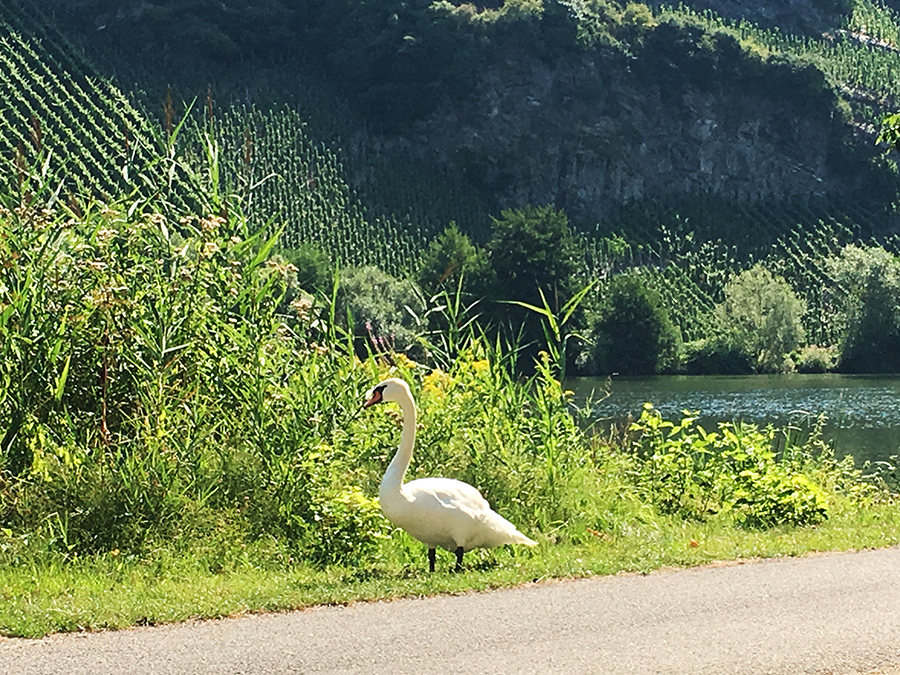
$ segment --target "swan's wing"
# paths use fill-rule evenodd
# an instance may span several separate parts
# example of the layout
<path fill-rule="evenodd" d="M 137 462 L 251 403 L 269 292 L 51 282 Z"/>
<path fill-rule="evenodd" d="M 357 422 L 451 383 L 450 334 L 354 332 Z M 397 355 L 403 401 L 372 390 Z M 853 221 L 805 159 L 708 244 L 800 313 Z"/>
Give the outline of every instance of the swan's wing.
<path fill-rule="evenodd" d="M 406 483 L 402 488 L 417 502 L 421 500 L 425 501 L 432 500 L 444 508 L 463 511 L 472 516 L 480 512 L 490 509 L 490 505 L 477 489 L 469 484 L 458 480 L 446 478 L 423 478 Z"/>
<path fill-rule="evenodd" d="M 466 483 L 452 479 L 440 478 L 426 478 L 413 481 L 402 486 L 410 505 L 407 513 L 414 521 L 401 526 L 418 539 L 431 546 L 438 546 L 451 550 L 461 546 L 466 550 L 479 547 L 490 547 L 510 543 L 523 543 L 527 545 L 534 545 L 533 541 L 521 534 L 511 523 L 491 509 L 489 504 L 476 488 Z"/>

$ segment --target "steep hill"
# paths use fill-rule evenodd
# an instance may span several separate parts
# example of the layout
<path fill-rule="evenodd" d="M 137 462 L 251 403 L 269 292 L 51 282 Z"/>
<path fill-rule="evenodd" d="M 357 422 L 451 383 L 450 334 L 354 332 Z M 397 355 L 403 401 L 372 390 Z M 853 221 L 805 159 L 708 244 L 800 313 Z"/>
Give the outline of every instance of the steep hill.
<path fill-rule="evenodd" d="M 800 0 L 748 3 L 731 0 L 700 0 L 672 7 L 600 0 L 507 0 L 470 4 L 425 0 L 169 1 L 39 0 L 24 13 L 62 38 L 86 72 L 102 73 L 139 108 L 151 127 L 164 128 L 193 98 L 197 129 L 212 121 L 220 144 L 224 182 L 239 188 L 252 218 L 285 226 L 285 243 L 315 242 L 341 263 L 374 263 L 395 274 L 414 267 L 424 246 L 452 220 L 477 241 L 486 241 L 502 208 L 549 203 L 565 210 L 585 238 L 587 275 L 639 264 L 674 309 L 686 297 L 697 312 L 678 312 L 684 337 L 696 336 L 692 317 L 720 297 L 724 281 L 751 261 L 770 260 L 810 302 L 809 335 L 828 337 L 828 278 L 820 261 L 848 241 L 874 240 L 896 249 L 896 171 L 875 146 L 878 120 L 900 100 L 900 25 L 893 5 L 871 0 Z M 12 154 L 42 110 L 25 107 L 4 142 Z M 19 0 L 0 0 L 0 7 L 24 9 Z M 609 247 L 610 237 L 621 237 L 626 247 Z"/>
<path fill-rule="evenodd" d="M 373 216 L 413 218 L 428 234 L 454 218 L 477 235 L 479 217 L 452 209 L 409 213 L 412 189 L 396 190 L 394 167 L 414 165 L 450 178 L 489 215 L 528 203 L 554 203 L 584 227 L 612 218 L 620 204 L 648 199 L 676 202 L 695 194 L 710 194 L 750 202 L 798 198 L 831 203 L 890 203 L 895 177 L 876 161 L 872 121 L 893 103 L 893 93 L 835 71 L 844 60 L 891 58 L 890 50 L 841 36 L 867 2 L 824 0 L 751 3 L 703 0 L 678 10 L 595 0 L 510 0 L 470 5 L 446 2 L 278 2 L 223 2 L 113 3 L 103 0 L 52 2 L 54 14 L 126 90 L 136 91 L 152 112 L 168 83 L 185 99 L 210 87 L 220 106 L 239 96 L 264 108 L 280 100 L 300 108 L 301 116 L 327 118 L 308 98 L 311 81 L 343 102 L 342 120 L 327 129 L 310 119 L 312 136 L 337 135 L 349 181 Z M 729 25 L 720 16 L 745 22 Z"/>
<path fill-rule="evenodd" d="M 843 288 L 828 260 L 849 242 L 876 243 L 900 252 L 897 165 L 874 145 L 882 115 L 900 108 L 900 2 L 810 0 L 746 3 L 729 0 L 699 0 L 674 7 L 608 0 L 488 0 L 477 5 L 435 0 L 218 0 L 58 0 L 0 0 L 2 26 L 0 94 L 10 111 L 0 123 L 0 149 L 8 188 L 22 182 L 25 165 L 52 177 L 48 188 L 77 201 L 78 196 L 147 195 L 175 202 L 176 211 L 209 209 L 195 198 L 197 182 L 218 176 L 218 190 L 236 191 L 252 223 L 283 228 L 282 244 L 293 248 L 312 242 L 340 266 L 373 264 L 395 276 L 415 272 L 425 248 L 452 221 L 477 244 L 486 243 L 503 208 L 550 204 L 565 211 L 580 237 L 577 281 L 633 271 L 658 293 L 685 341 L 707 338 L 709 310 L 723 298 L 726 282 L 758 261 L 785 278 L 809 308 L 803 320 L 809 342 L 834 345 L 840 337 L 835 313 Z M 203 173 L 207 157 L 217 158 L 216 172 Z M 191 109 L 180 134 L 171 133 Z"/>

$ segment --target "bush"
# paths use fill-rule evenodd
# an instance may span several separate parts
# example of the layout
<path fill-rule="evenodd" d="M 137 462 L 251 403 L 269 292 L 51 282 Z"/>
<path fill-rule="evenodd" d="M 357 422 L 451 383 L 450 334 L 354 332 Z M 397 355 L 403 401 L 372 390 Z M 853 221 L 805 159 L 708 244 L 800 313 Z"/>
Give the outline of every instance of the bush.
<path fill-rule="evenodd" d="M 785 370 L 786 356 L 800 347 L 805 337 L 802 321 L 805 305 L 782 278 L 774 276 L 760 264 L 740 273 L 725 285 L 725 300 L 716 309 L 717 326 L 722 340 L 738 351 L 744 352 L 753 362 L 754 370 L 761 372 L 781 372 Z"/>
<path fill-rule="evenodd" d="M 412 282 L 395 278 L 375 267 L 365 266 L 342 271 L 338 299 L 338 317 L 349 317 L 352 322 L 349 328 L 354 336 L 357 355 L 363 359 L 370 349 L 374 353 L 406 352 L 416 347 L 427 330 L 424 317 L 426 308 L 422 293 Z"/>
<path fill-rule="evenodd" d="M 500 219 L 495 221 L 493 237 L 487 245 L 489 267 L 483 277 L 485 286 L 480 293 L 491 301 L 490 308 L 493 319 L 508 331 L 511 341 L 521 341 L 524 345 L 520 361 L 521 367 L 530 367 L 544 338 L 542 321 L 539 314 L 507 301 L 523 302 L 537 307 L 544 307 L 543 294 L 549 304 L 549 310 L 557 314 L 574 293 L 579 260 L 583 258 L 580 248 L 570 228 L 566 214 L 550 206 L 538 207 L 529 206 L 521 209 L 503 211 Z M 579 323 L 576 316 L 571 323 Z"/>
<path fill-rule="evenodd" d="M 646 404 L 641 418 L 631 425 L 632 451 L 638 459 L 637 478 L 647 499 L 651 500 L 665 513 L 700 519 L 719 513 L 732 513 L 738 523 L 748 527 L 815 524 L 827 518 L 828 504 L 824 489 L 812 479 L 817 462 L 818 440 L 814 433 L 802 447 L 793 446 L 790 437 L 783 438 L 771 427 L 761 431 L 753 425 L 719 423 L 715 432 L 707 432 L 697 424 L 698 413 L 686 414 L 679 423 L 664 420 L 650 404 Z M 776 444 L 785 444 L 779 457 L 776 453 Z"/>
<path fill-rule="evenodd" d="M 839 355 L 838 350 L 834 347 L 814 345 L 809 345 L 800 349 L 794 358 L 795 366 L 798 373 L 818 374 L 830 372 L 835 369 Z"/>
<path fill-rule="evenodd" d="M 839 256 L 830 261 L 830 268 L 837 281 L 848 290 L 844 307 L 843 338 L 840 350 L 840 371 L 855 373 L 900 373 L 900 272 L 900 259 L 880 247 L 864 248 L 850 245 L 846 247 Z"/>
<path fill-rule="evenodd" d="M 556 311 L 572 296 L 581 250 L 570 228 L 566 214 L 550 206 L 539 207 L 530 206 L 519 209 L 503 211 L 500 219 L 494 221 L 493 237 L 487 245 L 490 269 L 493 279 L 486 295 L 496 300 L 517 300 L 541 307 L 540 288 L 553 303 L 552 310 Z"/>
<path fill-rule="evenodd" d="M 332 287 L 334 267 L 329 256 L 313 244 L 302 244 L 295 248 L 282 248 L 279 252 L 282 257 L 296 268 L 295 274 L 296 286 L 311 294 L 329 293 Z"/>
<path fill-rule="evenodd" d="M 682 356 L 683 368 L 686 373 L 692 375 L 741 375 L 752 374 L 754 370 L 752 361 L 746 352 L 727 341 L 715 338 L 693 341 L 685 344 Z"/>
<path fill-rule="evenodd" d="M 457 290 L 460 279 L 464 280 L 464 290 L 484 283 L 481 279 L 486 270 L 487 262 L 485 254 L 474 246 L 468 236 L 461 232 L 453 221 L 441 235 L 431 242 L 422 257 L 417 278 L 418 283 L 425 292 L 431 295 L 444 291 L 453 293 Z"/>
<path fill-rule="evenodd" d="M 680 338 L 677 330 L 670 321 L 657 293 L 647 287 L 638 275 L 628 275 L 615 278 L 606 290 L 607 297 L 601 318 L 596 327 L 596 341 L 593 359 L 595 371 L 599 373 L 616 373 L 632 375 L 655 374 L 676 364 Z"/>

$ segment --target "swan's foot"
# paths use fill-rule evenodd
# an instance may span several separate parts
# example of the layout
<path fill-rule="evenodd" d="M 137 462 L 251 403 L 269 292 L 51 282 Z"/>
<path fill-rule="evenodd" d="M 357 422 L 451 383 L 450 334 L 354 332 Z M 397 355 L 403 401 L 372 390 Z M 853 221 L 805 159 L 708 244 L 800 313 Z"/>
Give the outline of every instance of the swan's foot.
<path fill-rule="evenodd" d="M 456 556 L 456 561 L 455 572 L 462 572 L 462 562 L 464 551 L 462 545 L 455 550 Z"/>
<path fill-rule="evenodd" d="M 429 570 L 432 574 L 435 570 L 436 552 L 436 548 L 428 548 Z"/>

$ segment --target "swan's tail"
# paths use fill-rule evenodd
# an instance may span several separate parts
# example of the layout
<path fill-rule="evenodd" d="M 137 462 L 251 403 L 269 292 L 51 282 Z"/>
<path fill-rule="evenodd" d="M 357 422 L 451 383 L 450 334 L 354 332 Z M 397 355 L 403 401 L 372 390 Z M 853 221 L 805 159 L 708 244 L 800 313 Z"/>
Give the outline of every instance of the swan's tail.
<path fill-rule="evenodd" d="M 513 524 L 492 510 L 488 510 L 483 516 L 484 526 L 480 531 L 479 543 L 474 544 L 474 547 L 492 547 L 507 544 L 521 544 L 527 546 L 536 546 L 537 542 L 531 539 L 518 530 Z"/>
<path fill-rule="evenodd" d="M 505 529 L 505 533 L 509 540 L 506 543 L 520 544 L 531 547 L 537 545 L 537 542 L 531 539 L 517 529 L 513 524 L 499 516 L 497 517 L 503 521 L 503 529 Z"/>

